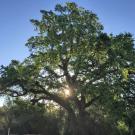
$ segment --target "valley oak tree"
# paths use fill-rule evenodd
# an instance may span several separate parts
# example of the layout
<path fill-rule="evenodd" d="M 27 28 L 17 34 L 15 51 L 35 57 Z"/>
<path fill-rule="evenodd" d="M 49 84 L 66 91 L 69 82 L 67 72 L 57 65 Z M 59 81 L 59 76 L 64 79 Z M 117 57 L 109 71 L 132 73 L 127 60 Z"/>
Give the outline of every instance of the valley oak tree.
<path fill-rule="evenodd" d="M 34 36 L 29 39 L 26 45 L 30 51 L 30 56 L 21 63 L 18 61 L 14 60 L 7 66 L 2 66 L 0 72 L 0 87 L 1 93 L 15 97 L 28 95 L 33 103 L 44 101 L 44 103 L 48 103 L 45 101 L 53 101 L 66 110 L 71 122 L 70 127 L 71 132 L 74 135 L 86 135 L 93 134 L 88 122 L 88 111 L 90 107 L 99 104 L 102 106 L 111 106 L 111 103 L 118 103 L 121 101 L 126 101 L 126 104 L 130 106 L 135 106 L 135 80 L 134 76 L 135 60 L 135 53 L 133 37 L 130 33 L 122 33 L 116 36 L 109 34 L 103 32 L 103 28 L 96 14 L 91 11 L 79 7 L 74 3 L 66 3 L 66 5 L 64 6 L 57 4 L 54 11 L 49 11 L 41 10 L 42 16 L 41 20 L 31 20 L 35 27 L 35 29 L 38 33 L 37 36 Z"/>

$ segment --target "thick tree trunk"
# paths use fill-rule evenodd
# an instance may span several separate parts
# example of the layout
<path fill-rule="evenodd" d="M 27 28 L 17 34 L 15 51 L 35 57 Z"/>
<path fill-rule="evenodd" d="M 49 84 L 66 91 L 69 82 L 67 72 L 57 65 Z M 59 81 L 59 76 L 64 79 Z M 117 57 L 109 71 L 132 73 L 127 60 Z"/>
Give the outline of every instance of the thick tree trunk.
<path fill-rule="evenodd" d="M 77 121 L 73 121 L 72 119 L 72 125 L 71 123 L 72 127 L 72 135 L 91 135 L 91 134 L 88 127 L 86 119 L 82 118 L 84 119 L 80 118 L 77 118 Z"/>
<path fill-rule="evenodd" d="M 75 118 L 74 116 L 71 117 L 70 115 L 70 121 L 68 129 L 72 132 L 70 132 L 67 134 L 65 135 L 109 135 L 107 134 L 111 135 L 111 131 L 107 132 L 108 128 L 106 131 L 106 128 L 101 125 L 103 124 L 99 123 L 98 123 L 93 120 L 89 117 L 85 111 L 80 112 L 77 116 L 76 114 Z"/>
<path fill-rule="evenodd" d="M 69 133 L 68 134 L 74 135 L 79 135 L 78 125 L 78 121 L 76 116 L 75 113 L 73 114 L 69 114 L 68 118 L 69 116 L 68 121 L 68 127 L 67 128 L 69 129 L 67 129 Z M 66 134 L 66 135 L 67 135 L 67 134 Z"/>
<path fill-rule="evenodd" d="M 88 118 L 86 114 L 87 113 L 82 112 L 77 115 L 71 115 L 70 113 L 69 118 L 69 123 L 68 127 L 69 133 L 67 134 L 74 135 L 93 135 L 90 133 L 89 122 Z"/>

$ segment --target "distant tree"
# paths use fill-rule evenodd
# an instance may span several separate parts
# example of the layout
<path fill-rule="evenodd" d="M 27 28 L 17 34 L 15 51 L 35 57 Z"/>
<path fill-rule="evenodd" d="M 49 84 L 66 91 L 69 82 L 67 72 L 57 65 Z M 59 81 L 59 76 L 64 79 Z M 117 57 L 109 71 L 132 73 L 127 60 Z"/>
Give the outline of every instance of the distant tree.
<path fill-rule="evenodd" d="M 44 104 L 40 104 L 42 103 L 33 106 L 29 101 L 20 99 L 15 99 L 17 100 L 9 100 L 8 103 L 10 103 L 2 107 L 3 111 L 3 114 L 2 119 L 6 122 L 2 123 L 0 120 L 0 124 L 4 127 L 3 130 L 7 135 L 8 128 L 9 130 L 10 128 L 10 133 L 13 134 L 17 134 L 21 135 L 28 134 L 44 134 L 51 135 L 55 134 L 56 135 L 60 135 L 59 132 L 59 119 L 56 115 L 55 113 L 49 112 L 49 109 L 47 112 L 47 108 L 45 108 Z M 8 122 L 7 120 L 8 118 Z"/>
<path fill-rule="evenodd" d="M 6 117 L 6 113 L 4 108 L 2 107 L 0 107 L 0 134 L 2 134 L 2 135 L 6 133 L 5 131 L 7 130 L 8 121 L 7 121 Z"/>
<path fill-rule="evenodd" d="M 129 33 L 120 34 L 115 36 L 103 33 L 103 26 L 99 23 L 98 18 L 93 12 L 80 8 L 74 3 L 68 3 L 64 6 L 57 4 L 54 11 L 41 11 L 42 15 L 41 20 L 31 20 L 38 32 L 38 35 L 30 38 L 26 45 L 32 54 L 21 63 L 17 61 L 12 61 L 10 65 L 1 67 L 0 88 L 3 93 L 10 95 L 14 97 L 29 95 L 33 103 L 46 100 L 55 102 L 66 110 L 68 114 L 70 123 L 68 128 L 69 130 L 69 134 L 78 135 L 84 135 L 95 134 L 106 135 L 105 130 L 102 134 L 101 130 L 96 129 L 98 122 L 97 121 L 89 123 L 89 119 L 88 114 L 92 114 L 89 111 L 92 105 L 96 108 L 100 106 L 103 110 L 105 107 L 108 114 L 109 109 L 121 107 L 126 108 L 125 106 L 130 105 L 134 106 L 135 92 L 134 86 L 135 82 L 134 70 L 135 68 L 135 52 L 133 38 L 131 34 Z M 111 130 L 110 132 L 106 134 L 111 134 Z"/>

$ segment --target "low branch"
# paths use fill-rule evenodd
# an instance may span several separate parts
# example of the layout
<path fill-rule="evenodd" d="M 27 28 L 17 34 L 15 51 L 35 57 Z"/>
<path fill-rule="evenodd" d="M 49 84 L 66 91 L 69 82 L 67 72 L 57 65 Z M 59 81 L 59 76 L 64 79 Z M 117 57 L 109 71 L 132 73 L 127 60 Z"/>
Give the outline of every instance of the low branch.
<path fill-rule="evenodd" d="M 31 99 L 32 104 L 34 104 L 40 101 L 41 100 L 51 100 L 51 98 L 46 96 L 39 96 L 41 97 Z"/>
<path fill-rule="evenodd" d="M 50 100 L 52 100 L 57 103 L 64 108 L 70 113 L 74 113 L 73 110 L 68 103 L 68 101 L 63 99 L 64 98 L 60 97 L 57 95 L 51 93 L 46 90 L 45 89 L 44 87 L 37 82 L 36 81 L 36 85 L 42 90 L 43 94 L 45 94 L 48 98 L 49 96 Z"/>

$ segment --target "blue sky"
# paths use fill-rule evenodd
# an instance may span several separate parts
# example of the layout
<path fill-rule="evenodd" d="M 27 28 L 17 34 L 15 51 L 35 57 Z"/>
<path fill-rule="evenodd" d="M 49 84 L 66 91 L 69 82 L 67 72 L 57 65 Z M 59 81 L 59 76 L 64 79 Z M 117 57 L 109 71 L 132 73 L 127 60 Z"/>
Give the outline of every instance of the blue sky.
<path fill-rule="evenodd" d="M 0 0 L 0 64 L 8 65 L 12 59 L 16 59 L 21 61 L 26 57 L 27 57 L 29 53 L 27 48 L 25 47 L 25 43 L 26 43 L 28 38 L 37 33 L 34 32 L 34 28 L 32 25 L 29 20 L 34 18 L 36 19 L 40 18 L 40 12 L 38 12 L 42 9 L 54 9 L 56 3 L 63 3 L 63 4 L 68 1 L 66 0 Z M 135 34 L 135 2 L 134 0 L 71 0 L 73 1 L 77 3 L 78 5 L 90 10 L 94 11 L 98 16 L 105 29 L 105 32 L 117 34 L 121 32 L 131 32 L 134 36 Z"/>

